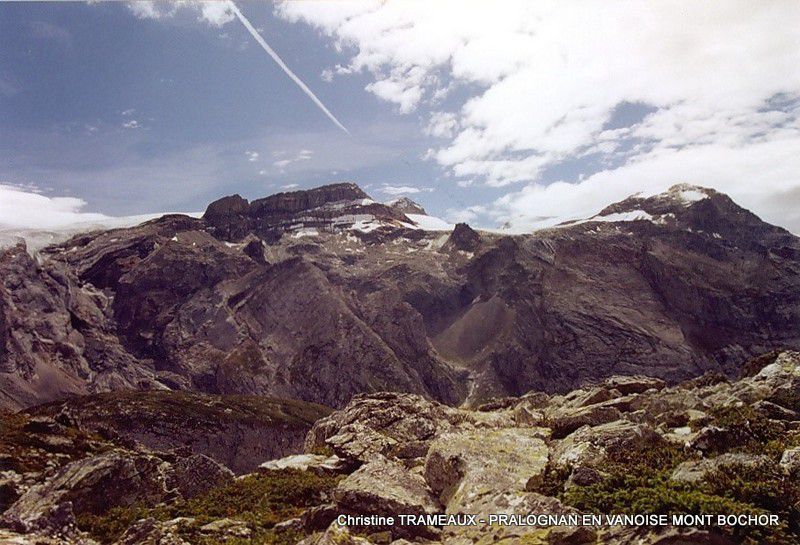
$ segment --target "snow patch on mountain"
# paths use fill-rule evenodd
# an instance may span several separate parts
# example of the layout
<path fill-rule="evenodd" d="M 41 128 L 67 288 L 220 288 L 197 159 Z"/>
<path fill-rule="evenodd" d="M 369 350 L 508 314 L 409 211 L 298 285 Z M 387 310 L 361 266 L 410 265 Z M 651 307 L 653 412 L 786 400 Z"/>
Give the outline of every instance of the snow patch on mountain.
<path fill-rule="evenodd" d="M 449 223 L 442 219 L 432 216 L 417 214 L 406 214 L 407 217 L 413 221 L 418 228 L 428 231 L 449 231 L 453 229 L 454 225 Z"/>

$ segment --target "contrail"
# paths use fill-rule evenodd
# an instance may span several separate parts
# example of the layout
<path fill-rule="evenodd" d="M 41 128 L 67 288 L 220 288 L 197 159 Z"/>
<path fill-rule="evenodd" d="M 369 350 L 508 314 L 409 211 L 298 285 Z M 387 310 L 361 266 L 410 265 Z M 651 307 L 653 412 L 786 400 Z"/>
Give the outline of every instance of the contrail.
<path fill-rule="evenodd" d="M 349 135 L 349 132 L 304 83 L 299 78 L 282 60 L 278 55 L 266 42 L 233 2 L 231 1 L 229 4 L 233 12 L 240 21 L 258 43 L 272 58 L 280 67 L 300 88 L 325 114 L 336 126 Z"/>

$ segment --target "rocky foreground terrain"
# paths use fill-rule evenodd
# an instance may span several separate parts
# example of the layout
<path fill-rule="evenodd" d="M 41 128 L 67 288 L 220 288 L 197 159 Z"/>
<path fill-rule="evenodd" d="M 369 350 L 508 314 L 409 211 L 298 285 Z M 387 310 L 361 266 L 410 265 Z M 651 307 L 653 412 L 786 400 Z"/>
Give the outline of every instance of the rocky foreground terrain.
<path fill-rule="evenodd" d="M 523 394 L 533 389 L 559 393 L 616 374 L 644 374 L 675 383 L 713 370 L 734 377 L 746 359 L 776 348 L 800 348 L 800 238 L 768 224 L 713 190 L 680 185 L 651 198 L 631 197 L 586 220 L 518 236 L 476 231 L 463 223 L 448 231 L 432 231 L 423 209 L 406 199 L 388 204 L 376 203 L 355 184 L 337 184 L 306 191 L 283 193 L 250 202 L 236 195 L 211 203 L 201 219 L 172 214 L 132 228 L 87 233 L 30 255 L 23 244 L 0 252 L 0 407 L 17 409 L 82 394 L 130 389 L 280 396 L 342 408 L 358 393 L 393 391 L 417 394 L 447 404 L 476 406 L 490 397 Z"/>
<path fill-rule="evenodd" d="M 213 396 L 182 398 L 178 393 L 150 394 L 150 399 L 129 404 L 126 415 L 112 396 L 100 395 L 3 416 L 0 438 L 0 543 L 53 545 L 111 543 L 120 545 L 255 544 L 351 545 L 468 544 L 585 544 L 644 545 L 791 544 L 800 542 L 800 353 L 785 350 L 748 361 L 738 381 L 713 372 L 675 386 L 645 376 L 614 376 L 559 396 L 535 390 L 520 397 L 496 398 L 474 409 L 455 408 L 409 393 L 358 394 L 342 409 L 319 419 L 308 431 L 303 444 L 290 444 L 282 458 L 273 459 L 265 452 L 251 457 L 261 465 L 238 475 L 225 466 L 228 454 L 222 449 L 153 440 L 169 427 L 174 404 L 185 404 L 185 438 L 194 426 L 210 425 L 208 413 L 223 427 L 278 426 L 312 414 L 316 407 Z M 478 524 L 473 526 L 339 526 L 337 515 L 393 515 L 414 514 L 726 513 L 778 515 L 778 526 L 704 527 L 515 526 Z M 242 434 L 238 448 L 255 453 L 273 438 Z"/>

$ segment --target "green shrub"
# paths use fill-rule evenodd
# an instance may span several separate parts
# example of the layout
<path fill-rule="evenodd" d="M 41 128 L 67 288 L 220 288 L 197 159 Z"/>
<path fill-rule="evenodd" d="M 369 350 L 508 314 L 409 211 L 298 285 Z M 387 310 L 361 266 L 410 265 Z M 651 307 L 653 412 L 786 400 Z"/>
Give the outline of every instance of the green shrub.
<path fill-rule="evenodd" d="M 113 508 L 101 516 L 83 515 L 78 520 L 79 527 L 102 543 L 110 543 L 118 539 L 127 528 L 137 520 L 148 518 L 164 521 L 180 517 L 188 517 L 196 520 L 187 531 L 187 541 L 203 545 L 215 545 L 217 539 L 199 534 L 199 527 L 211 521 L 223 518 L 230 518 L 246 522 L 254 534 L 248 539 L 226 540 L 225 544 L 270 545 L 283 545 L 298 542 L 297 532 L 290 530 L 274 530 L 274 524 L 298 516 L 307 508 L 324 503 L 338 482 L 339 477 L 317 475 L 313 473 L 289 469 L 261 474 L 254 474 L 235 481 L 225 486 L 211 490 L 189 500 L 150 508 L 141 506 Z"/>

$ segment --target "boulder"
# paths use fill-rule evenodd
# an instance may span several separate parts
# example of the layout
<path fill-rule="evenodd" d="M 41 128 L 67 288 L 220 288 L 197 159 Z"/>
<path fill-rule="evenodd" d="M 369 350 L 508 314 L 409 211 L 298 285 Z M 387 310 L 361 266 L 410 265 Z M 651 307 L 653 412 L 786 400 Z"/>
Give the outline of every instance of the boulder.
<path fill-rule="evenodd" d="M 728 453 L 708 459 L 686 461 L 678 465 L 671 475 L 671 479 L 676 481 L 690 483 L 698 483 L 715 471 L 723 471 L 734 466 L 741 466 L 756 467 L 760 465 L 769 463 L 769 458 L 765 456 L 758 456 L 741 453 Z"/>
<path fill-rule="evenodd" d="M 598 468 L 605 462 L 609 453 L 620 452 L 633 447 L 641 447 L 647 445 L 657 445 L 665 440 L 649 425 L 630 422 L 625 420 L 619 420 L 593 427 L 585 426 L 555 444 L 552 450 L 550 462 L 556 467 L 589 467 Z"/>
<path fill-rule="evenodd" d="M 210 535 L 217 539 L 224 541 L 233 538 L 248 538 L 252 532 L 246 523 L 241 521 L 228 518 L 223 518 L 206 524 L 200 527 L 200 530 L 203 534 Z"/>
<path fill-rule="evenodd" d="M 340 526 L 333 522 L 323 533 L 314 534 L 300 541 L 297 545 L 373 545 L 370 541 L 362 537 L 351 534 L 348 528 Z"/>
<path fill-rule="evenodd" d="M 4 545 L 97 545 L 97 542 L 84 536 L 49 536 L 31 533 L 22 534 L 9 530 L 0 528 L 0 543 Z"/>
<path fill-rule="evenodd" d="M 666 386 L 666 382 L 659 378 L 637 375 L 635 376 L 614 376 L 606 379 L 602 382 L 606 387 L 615 389 L 624 395 L 644 392 L 651 389 L 660 390 Z"/>
<path fill-rule="evenodd" d="M 341 511 L 352 513 L 370 515 L 383 515 L 412 514 L 416 515 L 440 513 L 443 509 L 421 475 L 410 472 L 400 463 L 378 456 L 341 481 L 333 493 L 334 500 Z M 406 526 L 396 526 L 394 530 L 402 533 L 430 535 L 430 531 L 422 527 Z"/>
<path fill-rule="evenodd" d="M 400 445 L 413 442 L 429 443 L 437 434 L 453 428 L 468 419 L 466 413 L 426 399 L 419 395 L 386 392 L 375 394 L 355 396 L 346 407 L 317 422 L 306 437 L 305 450 L 308 454 L 328 445 L 341 458 L 357 464 L 366 462 L 378 455 L 393 456 Z"/>
<path fill-rule="evenodd" d="M 73 462 L 58 470 L 56 474 L 45 482 L 31 487 L 4 513 L 2 521 L 21 532 L 58 528 L 72 521 L 74 515 L 85 513 L 101 514 L 113 507 L 157 503 L 167 495 L 167 473 L 170 465 L 155 456 L 118 451 L 113 451 Z"/>
<path fill-rule="evenodd" d="M 212 489 L 224 486 L 232 482 L 235 475 L 228 469 L 207 456 L 198 453 L 185 458 L 178 458 L 172 465 L 172 473 L 168 481 L 168 487 L 178 489 L 183 497 L 187 499 Z"/>
<path fill-rule="evenodd" d="M 507 491 L 498 489 L 476 498 L 465 512 L 478 515 L 478 524 L 467 526 L 444 526 L 440 540 L 443 545 L 488 545 L 494 543 L 505 543 L 517 545 L 530 544 L 548 544 L 548 536 L 554 528 L 541 528 L 534 526 L 524 526 L 512 524 L 488 524 L 487 518 L 489 514 L 507 515 L 550 514 L 568 514 L 577 513 L 576 509 L 563 505 L 558 499 L 531 492 L 512 490 Z"/>
<path fill-rule="evenodd" d="M 739 431 L 723 427 L 713 425 L 709 425 L 702 428 L 687 444 L 688 448 L 704 453 L 723 452 L 735 446 L 740 435 Z"/>
<path fill-rule="evenodd" d="M 565 437 L 577 430 L 583 426 L 597 426 L 601 424 L 612 422 L 622 418 L 622 414 L 617 408 L 594 405 L 576 410 L 563 409 L 548 417 L 547 423 L 552 430 L 552 437 L 556 439 Z"/>
<path fill-rule="evenodd" d="M 530 428 L 511 428 L 507 429 L 469 430 L 443 434 L 432 443 L 425 461 L 424 477 L 433 491 L 438 494 L 447 507 L 447 513 L 472 512 L 473 503 L 485 494 L 498 491 L 524 491 L 529 480 L 538 478 L 544 473 L 548 459 L 548 448 L 538 430 Z"/>
<path fill-rule="evenodd" d="M 795 478 L 800 478 L 800 447 L 793 447 L 795 448 L 786 449 L 783 453 L 780 462 L 780 467 L 786 474 Z"/>
<path fill-rule="evenodd" d="M 775 420 L 792 421 L 800 420 L 800 413 L 794 410 L 783 407 L 782 406 L 767 400 L 762 400 L 752 404 L 752 408 L 767 418 Z"/>
<path fill-rule="evenodd" d="M 592 485 L 602 481 L 605 474 L 595 468 L 580 466 L 574 468 L 565 484 L 566 489 L 574 487 L 583 487 Z"/>
<path fill-rule="evenodd" d="M 119 539 L 115 543 L 115 545 L 191 545 L 177 534 L 180 527 L 191 521 L 191 519 L 175 519 L 171 521 L 164 522 L 160 522 L 152 518 L 146 518 L 138 521 L 131 525 Z"/>

